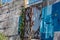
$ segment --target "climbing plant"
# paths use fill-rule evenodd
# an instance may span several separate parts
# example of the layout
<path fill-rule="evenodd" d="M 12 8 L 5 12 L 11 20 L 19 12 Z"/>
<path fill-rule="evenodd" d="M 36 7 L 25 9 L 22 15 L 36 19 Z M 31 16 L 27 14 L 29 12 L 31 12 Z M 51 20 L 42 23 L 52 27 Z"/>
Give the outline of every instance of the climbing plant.
<path fill-rule="evenodd" d="M 25 9 L 26 8 L 22 7 L 20 17 L 21 18 L 20 21 L 20 36 L 21 40 L 23 40 L 24 36 L 24 24 L 25 14 L 24 16 Z"/>
<path fill-rule="evenodd" d="M 2 6 L 0 2 L 0 8 Z"/>
<path fill-rule="evenodd" d="M 7 36 L 6 38 L 5 35 L 3 33 L 0 33 L 0 40 L 8 40 Z"/>

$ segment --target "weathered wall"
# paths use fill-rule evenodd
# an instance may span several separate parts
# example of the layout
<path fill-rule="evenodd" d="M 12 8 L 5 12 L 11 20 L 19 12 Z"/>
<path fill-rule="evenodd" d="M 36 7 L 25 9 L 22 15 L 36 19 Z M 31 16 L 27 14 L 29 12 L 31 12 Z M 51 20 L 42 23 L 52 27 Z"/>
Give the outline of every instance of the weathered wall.
<path fill-rule="evenodd" d="M 18 1 L 14 0 L 16 1 L 9 3 L 3 5 L 2 8 L 0 8 L 1 11 L 0 12 L 1 16 L 0 14 L 0 21 L 3 21 L 1 22 L 0 23 L 0 28 L 5 28 L 3 27 L 7 28 L 5 29 L 6 30 L 2 29 L 3 31 L 0 30 L 2 32 L 7 36 L 15 35 L 18 34 L 18 21 L 21 11 L 21 9 L 20 11 L 22 4 L 23 6 L 24 1 L 22 0 L 16 0 Z M 13 39 L 12 36 L 10 40 L 15 40 L 13 36 Z M 20 2 L 21 2 L 21 3 L 20 4 Z M 16 37 L 15 36 L 15 38 L 16 38 Z"/>

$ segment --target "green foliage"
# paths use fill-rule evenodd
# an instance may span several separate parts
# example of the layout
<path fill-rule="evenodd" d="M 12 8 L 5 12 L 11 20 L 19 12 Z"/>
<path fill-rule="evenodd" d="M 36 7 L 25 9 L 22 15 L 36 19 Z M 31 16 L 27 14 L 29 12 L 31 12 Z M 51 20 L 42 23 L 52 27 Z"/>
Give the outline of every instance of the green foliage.
<path fill-rule="evenodd" d="M 0 40 L 8 40 L 8 39 L 7 36 L 6 38 L 4 34 L 0 33 Z"/>
<path fill-rule="evenodd" d="M 1 7 L 1 3 L 0 5 Z"/>
<path fill-rule="evenodd" d="M 26 9 L 22 8 L 21 12 L 22 12 L 20 16 L 22 19 L 20 20 L 22 20 L 20 24 L 20 34 L 21 40 L 23 40 L 24 36 L 24 18 L 25 20 L 24 11 Z"/>

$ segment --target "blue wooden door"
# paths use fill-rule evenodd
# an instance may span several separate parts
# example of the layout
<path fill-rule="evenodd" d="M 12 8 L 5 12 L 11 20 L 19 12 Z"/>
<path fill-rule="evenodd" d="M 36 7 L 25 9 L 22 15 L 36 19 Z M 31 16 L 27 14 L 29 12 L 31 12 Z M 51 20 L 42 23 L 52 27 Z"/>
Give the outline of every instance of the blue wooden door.
<path fill-rule="evenodd" d="M 40 25 L 40 30 L 41 36 L 43 40 L 48 40 L 48 39 L 51 40 L 53 40 L 51 38 L 53 37 L 53 28 L 51 15 L 52 13 L 52 5 L 47 5 L 46 7 L 42 8 L 42 17 Z M 50 39 L 49 39 L 49 38 L 50 38 Z"/>
<path fill-rule="evenodd" d="M 52 16 L 54 28 L 54 31 L 60 31 L 60 2 L 57 3 L 52 6 Z"/>
<path fill-rule="evenodd" d="M 42 18 L 40 24 L 40 31 L 42 40 L 53 40 L 54 34 L 54 32 L 59 31 L 60 31 L 60 2 L 56 3 L 52 5 L 49 5 L 43 8 L 42 9 Z"/>

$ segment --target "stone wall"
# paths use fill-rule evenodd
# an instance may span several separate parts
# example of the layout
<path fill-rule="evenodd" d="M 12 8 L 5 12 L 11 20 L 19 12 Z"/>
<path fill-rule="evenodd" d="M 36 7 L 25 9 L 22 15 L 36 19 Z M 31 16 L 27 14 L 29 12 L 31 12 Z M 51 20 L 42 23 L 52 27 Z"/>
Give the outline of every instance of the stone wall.
<path fill-rule="evenodd" d="M 9 36 L 15 35 L 19 34 L 18 33 L 18 21 L 21 11 L 21 9 L 20 11 L 22 4 L 23 6 L 24 1 L 22 0 L 14 0 L 13 2 L 4 4 L 4 6 L 3 4 L 1 9 L 0 7 L 0 15 L 1 13 L 0 18 L 0 28 L 1 28 L 0 32 L 4 33 L 7 37 L 9 37 L 9 40 L 16 40 L 13 38 L 16 36 L 14 36 L 10 38 Z M 3 29 L 4 28 L 6 29 Z M 13 39 L 11 39 L 11 38 L 12 38 Z"/>

